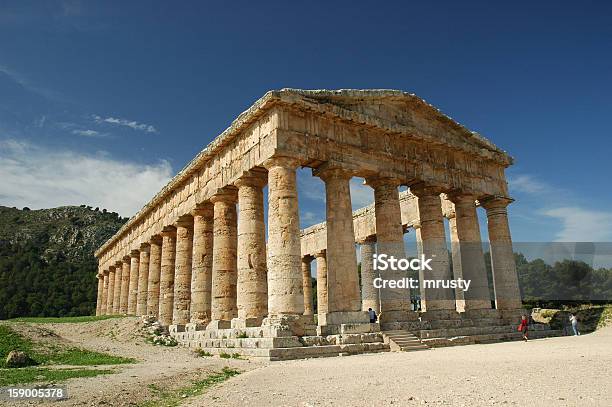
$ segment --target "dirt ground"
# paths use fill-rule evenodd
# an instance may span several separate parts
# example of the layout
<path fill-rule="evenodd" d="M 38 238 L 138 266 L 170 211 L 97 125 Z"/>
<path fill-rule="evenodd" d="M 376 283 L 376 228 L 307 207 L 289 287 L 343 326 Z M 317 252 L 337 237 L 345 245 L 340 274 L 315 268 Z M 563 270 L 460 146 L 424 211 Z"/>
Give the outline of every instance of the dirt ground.
<path fill-rule="evenodd" d="M 466 346 L 402 353 L 389 353 L 269 363 L 255 360 L 228 360 L 215 357 L 196 357 L 189 349 L 152 346 L 136 333 L 140 322 L 135 317 L 77 324 L 45 324 L 41 327 L 59 336 L 61 340 L 89 349 L 139 359 L 140 363 L 115 367 L 118 373 L 90 378 L 71 379 L 67 383 L 70 399 L 50 404 L 54 406 L 121 406 L 134 405 L 151 397 L 150 383 L 162 388 L 178 388 L 227 366 L 239 369 L 243 373 L 211 389 L 201 396 L 185 399 L 184 406 L 316 406 L 451 405 L 455 406 L 496 405 L 612 406 L 612 327 L 582 337 L 564 337 L 530 341 Z M 37 330 L 28 327 L 29 336 Z"/>

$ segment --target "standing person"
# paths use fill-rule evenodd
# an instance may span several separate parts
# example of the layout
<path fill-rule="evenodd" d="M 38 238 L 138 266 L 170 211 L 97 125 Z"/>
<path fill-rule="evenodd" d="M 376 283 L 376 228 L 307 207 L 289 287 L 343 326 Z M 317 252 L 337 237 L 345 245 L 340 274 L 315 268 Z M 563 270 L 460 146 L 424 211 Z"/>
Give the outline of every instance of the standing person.
<path fill-rule="evenodd" d="M 377 319 L 377 317 L 376 313 L 372 308 L 368 308 L 369 317 L 370 321 L 370 323 L 376 323 Z"/>
<path fill-rule="evenodd" d="M 521 322 L 519 326 L 518 325 L 518 330 L 522 333 L 524 341 L 528 341 L 528 326 L 529 322 L 527 316 L 523 315 L 521 318 Z"/>
<path fill-rule="evenodd" d="M 574 336 L 580 336 L 580 332 L 579 332 L 577 327 L 578 321 L 575 315 L 573 314 L 574 313 L 570 314 L 569 320 L 570 320 L 574 334 Z"/>

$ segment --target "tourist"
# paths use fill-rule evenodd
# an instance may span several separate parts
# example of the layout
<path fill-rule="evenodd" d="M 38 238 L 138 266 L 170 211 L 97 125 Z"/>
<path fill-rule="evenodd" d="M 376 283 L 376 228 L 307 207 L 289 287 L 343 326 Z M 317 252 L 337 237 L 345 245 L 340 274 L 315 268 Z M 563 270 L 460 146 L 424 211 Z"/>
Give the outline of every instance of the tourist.
<path fill-rule="evenodd" d="M 528 341 L 528 326 L 529 322 L 527 316 L 523 315 L 521 319 L 521 323 L 518 327 L 518 331 L 522 333 L 524 341 Z"/>
<path fill-rule="evenodd" d="M 580 336 L 580 332 L 579 332 L 577 327 L 578 323 L 578 321 L 575 315 L 574 314 L 570 314 L 569 321 L 570 319 L 571 324 L 574 334 L 574 336 Z"/>
<path fill-rule="evenodd" d="M 370 319 L 370 323 L 376 323 L 377 319 L 377 315 L 375 311 L 371 308 L 368 308 L 369 317 Z"/>

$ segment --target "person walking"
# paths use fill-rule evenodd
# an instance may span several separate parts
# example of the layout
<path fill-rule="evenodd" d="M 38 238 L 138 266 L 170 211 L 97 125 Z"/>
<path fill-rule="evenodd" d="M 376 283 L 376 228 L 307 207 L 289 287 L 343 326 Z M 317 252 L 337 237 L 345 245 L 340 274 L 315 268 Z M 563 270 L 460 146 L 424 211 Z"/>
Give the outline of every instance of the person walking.
<path fill-rule="evenodd" d="M 580 332 L 578 330 L 578 321 L 576 316 L 572 313 L 569 318 L 574 334 L 574 336 L 580 336 Z"/>
<path fill-rule="evenodd" d="M 377 317 L 376 313 L 372 308 L 368 308 L 369 320 L 370 318 L 370 323 L 376 323 L 377 319 Z"/>
<path fill-rule="evenodd" d="M 525 341 L 528 341 L 528 326 L 529 322 L 527 316 L 523 315 L 521 319 L 521 323 L 519 324 L 518 329 L 522 334 Z"/>

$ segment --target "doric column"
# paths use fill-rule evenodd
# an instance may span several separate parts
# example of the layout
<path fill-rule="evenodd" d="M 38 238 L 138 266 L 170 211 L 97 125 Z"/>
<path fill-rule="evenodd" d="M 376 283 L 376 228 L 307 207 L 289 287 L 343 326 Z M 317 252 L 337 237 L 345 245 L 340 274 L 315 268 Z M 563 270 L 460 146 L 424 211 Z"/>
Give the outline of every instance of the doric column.
<path fill-rule="evenodd" d="M 148 291 L 147 296 L 147 315 L 159 317 L 160 280 L 161 274 L 162 244 L 163 238 L 159 235 L 155 235 L 150 240 L 149 270 L 149 274 L 147 288 Z"/>
<path fill-rule="evenodd" d="M 379 256 L 384 254 L 400 259 L 406 257 L 403 236 L 403 231 L 398 187 L 400 182 L 392 178 L 381 177 L 377 178 L 368 178 L 366 183 L 374 189 L 377 250 Z M 404 318 L 402 314 L 410 310 L 410 290 L 398 288 L 384 288 L 379 291 L 379 297 L 380 317 L 381 321 L 391 321 Z M 396 280 L 406 277 L 406 272 L 399 270 L 385 270 L 380 272 L 380 276 L 385 279 Z"/>
<path fill-rule="evenodd" d="M 121 293 L 122 289 L 122 281 L 123 265 L 123 261 L 117 261 L 115 265 L 115 277 L 114 281 L 113 304 L 113 314 L 120 314 Z"/>
<path fill-rule="evenodd" d="M 488 230 L 490 245 L 491 262 L 496 303 L 496 309 L 518 309 L 522 306 L 518 278 L 514 256 L 507 214 L 507 207 L 512 201 L 507 198 L 496 197 L 494 198 L 484 199 L 479 203 L 486 209 Z"/>
<path fill-rule="evenodd" d="M 161 267 L 159 301 L 159 315 L 158 319 L 161 325 L 169 326 L 172 322 L 174 291 L 174 282 L 176 251 L 176 228 L 173 226 L 166 226 L 161 233 L 162 239 L 162 246 Z"/>
<path fill-rule="evenodd" d="M 192 261 L 191 306 L 190 307 L 190 322 L 198 326 L 204 326 L 211 321 L 211 301 L 212 279 L 213 257 L 213 204 L 208 202 L 199 205 L 192 213 L 194 220 L 194 237 Z"/>
<path fill-rule="evenodd" d="M 298 198 L 296 180 L 296 169 L 299 165 L 299 161 L 295 159 L 286 157 L 273 157 L 265 163 L 268 170 L 268 251 L 267 256 L 268 278 L 268 310 L 270 315 L 292 314 L 297 315 L 302 315 L 304 311 L 301 264 L 301 254 Z"/>
<path fill-rule="evenodd" d="M 374 279 L 376 278 L 378 273 L 374 270 L 373 263 L 373 256 L 376 251 L 376 236 L 372 235 L 359 242 L 360 247 L 361 267 L 361 309 L 366 312 L 370 307 L 378 313 L 380 304 L 379 295 L 379 289 L 374 287 Z"/>
<path fill-rule="evenodd" d="M 456 297 L 458 301 L 458 310 L 468 311 L 474 309 L 490 309 L 491 305 L 487 275 L 484 258 L 480 230 L 474 196 L 467 194 L 449 194 L 448 198 L 454 203 L 455 214 L 454 218 L 449 219 L 449 228 L 451 232 L 451 243 L 453 266 L 453 275 L 454 279 L 460 278 L 471 281 L 469 290 L 465 291 L 458 289 Z"/>
<path fill-rule="evenodd" d="M 136 316 L 147 315 L 147 307 L 148 285 L 150 261 L 150 246 L 147 242 L 140 245 L 139 269 L 137 301 Z"/>
<path fill-rule="evenodd" d="M 116 277 L 115 270 L 115 266 L 109 266 L 108 283 L 107 302 L 106 315 L 114 315 L 114 301 L 115 281 Z"/>
<path fill-rule="evenodd" d="M 108 300 L 109 278 L 109 270 L 104 270 L 103 273 L 103 287 L 102 298 L 101 311 L 101 315 L 108 315 Z"/>
<path fill-rule="evenodd" d="M 177 223 L 176 243 L 175 279 L 174 284 L 174 308 L 172 321 L 173 325 L 184 325 L 189 323 L 190 317 L 189 313 L 190 307 L 192 270 L 193 234 L 193 217 L 190 215 L 183 215 Z"/>
<path fill-rule="evenodd" d="M 130 270 L 129 289 L 128 300 L 127 313 L 130 315 L 136 315 L 137 299 L 138 292 L 139 272 L 139 260 L 140 254 L 138 250 L 132 250 L 130 254 Z"/>
<path fill-rule="evenodd" d="M 98 316 L 102 314 L 101 310 L 102 308 L 102 301 L 104 282 L 104 278 L 102 273 L 100 273 L 96 276 L 98 281 L 97 291 L 96 312 L 96 316 Z"/>
<path fill-rule="evenodd" d="M 325 183 L 326 199 L 327 265 L 328 305 L 328 312 L 343 311 L 357 311 L 361 309 L 355 242 L 349 181 L 351 177 L 350 172 L 337 168 L 326 168 L 315 172 Z"/>
<path fill-rule="evenodd" d="M 457 227 L 457 222 L 453 206 L 452 212 L 445 216 L 447 217 L 450 234 L 451 252 L 452 265 L 451 270 L 454 279 L 462 278 L 463 274 L 462 269 L 461 256 L 461 252 Z M 463 289 L 458 286 L 455 290 L 455 298 L 456 310 L 459 312 L 465 312 L 465 301 Z"/>
<path fill-rule="evenodd" d="M 327 278 L 327 266 L 326 253 L 325 249 L 315 253 L 316 262 L 317 290 L 317 314 L 322 314 L 328 312 L 328 301 Z"/>
<path fill-rule="evenodd" d="M 446 235 L 440 195 L 442 191 L 437 187 L 420 184 L 410 188 L 411 192 L 418 197 L 418 205 L 420 224 L 420 233 L 422 252 L 426 259 L 432 259 L 430 263 L 431 270 L 421 270 L 418 275 L 421 282 L 421 307 L 423 311 L 450 310 L 456 310 L 454 291 L 450 288 L 434 288 L 424 287 L 423 280 L 442 280 L 447 281 L 452 279 L 446 239 Z"/>
<path fill-rule="evenodd" d="M 237 317 L 237 293 L 236 289 L 237 281 L 237 215 L 236 210 L 237 190 L 232 187 L 226 187 L 211 198 L 214 208 L 213 233 L 213 268 L 211 314 L 212 323 L 218 328 L 229 328 L 232 319 Z"/>
<path fill-rule="evenodd" d="M 127 315 L 128 311 L 129 288 L 130 278 L 130 256 L 124 256 L 122 264 L 121 284 L 120 301 L 120 305 L 119 310 L 120 314 Z"/>
<path fill-rule="evenodd" d="M 238 218 L 237 285 L 237 302 L 238 318 L 247 326 L 260 326 L 263 319 L 267 314 L 267 279 L 266 252 L 263 187 L 267 184 L 267 175 L 264 169 L 249 171 L 234 183 L 238 188 L 238 202 L 239 214 Z"/>
<path fill-rule="evenodd" d="M 314 313 L 312 290 L 311 263 L 314 258 L 311 256 L 304 256 L 301 263 L 302 267 L 303 288 L 304 302 L 304 315 L 313 315 Z"/>

